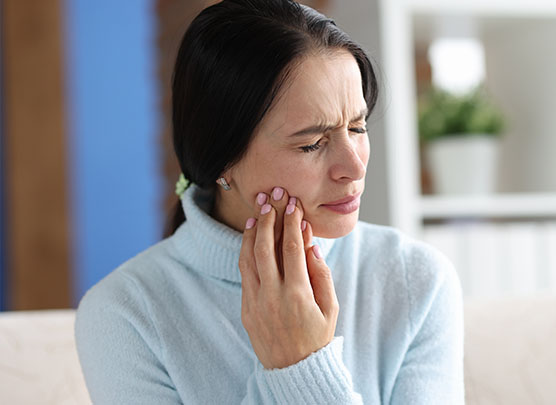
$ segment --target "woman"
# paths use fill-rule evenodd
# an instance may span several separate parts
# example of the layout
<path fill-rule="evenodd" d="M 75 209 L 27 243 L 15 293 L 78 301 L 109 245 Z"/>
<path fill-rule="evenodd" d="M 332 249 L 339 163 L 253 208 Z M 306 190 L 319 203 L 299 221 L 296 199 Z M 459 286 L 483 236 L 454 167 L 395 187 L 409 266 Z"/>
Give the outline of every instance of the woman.
<path fill-rule="evenodd" d="M 463 404 L 461 293 L 456 273 L 446 258 L 430 247 L 410 239 L 394 229 L 358 222 L 358 211 L 370 150 L 365 121 L 376 103 L 377 85 L 373 69 L 365 53 L 327 18 L 309 8 L 287 0 L 225 0 L 204 10 L 191 24 L 178 51 L 173 83 L 173 133 L 176 152 L 184 177 L 178 186 L 181 199 L 173 235 L 122 265 L 89 291 L 79 306 L 75 330 L 80 359 L 93 403 L 174 404 L 180 403 L 313 404 L 387 403 L 392 404 Z"/>

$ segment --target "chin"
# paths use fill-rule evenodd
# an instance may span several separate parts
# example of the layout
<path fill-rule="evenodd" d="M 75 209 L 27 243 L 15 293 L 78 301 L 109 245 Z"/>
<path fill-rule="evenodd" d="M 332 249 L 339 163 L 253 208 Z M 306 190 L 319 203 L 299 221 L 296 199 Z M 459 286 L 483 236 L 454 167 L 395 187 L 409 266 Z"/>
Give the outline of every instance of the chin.
<path fill-rule="evenodd" d="M 325 218 L 312 222 L 309 220 L 313 229 L 313 235 L 317 237 L 333 239 L 345 236 L 351 232 L 355 227 L 358 221 L 359 215 L 359 210 L 353 213 L 348 215 L 333 214 L 339 218 Z"/>

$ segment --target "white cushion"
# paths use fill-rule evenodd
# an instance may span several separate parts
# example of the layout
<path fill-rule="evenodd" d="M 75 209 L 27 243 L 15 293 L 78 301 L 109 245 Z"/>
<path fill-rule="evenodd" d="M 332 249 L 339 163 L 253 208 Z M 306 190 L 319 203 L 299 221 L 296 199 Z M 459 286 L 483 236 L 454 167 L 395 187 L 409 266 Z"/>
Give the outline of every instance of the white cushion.
<path fill-rule="evenodd" d="M 483 405 L 496 404 L 513 405 L 532 404 L 541 405 L 556 404 L 556 297 L 531 297 L 527 298 L 484 299 L 467 300 L 465 304 L 465 373 L 466 405 Z"/>
<path fill-rule="evenodd" d="M 74 339 L 75 310 L 49 310 L 47 311 L 17 311 L 0 313 L 0 404 L 54 404 L 58 405 L 81 404 L 91 404 L 78 360 Z"/>
<path fill-rule="evenodd" d="M 467 405 L 479 405 L 502 404 L 507 405 L 538 404 L 556 404 L 556 301 L 556 297 L 531 298 L 481 299 L 465 300 L 465 384 Z M 77 357 L 73 332 L 75 316 L 75 310 L 54 310 L 50 311 L 14 312 L 0 313 L 0 404 L 91 404 Z"/>

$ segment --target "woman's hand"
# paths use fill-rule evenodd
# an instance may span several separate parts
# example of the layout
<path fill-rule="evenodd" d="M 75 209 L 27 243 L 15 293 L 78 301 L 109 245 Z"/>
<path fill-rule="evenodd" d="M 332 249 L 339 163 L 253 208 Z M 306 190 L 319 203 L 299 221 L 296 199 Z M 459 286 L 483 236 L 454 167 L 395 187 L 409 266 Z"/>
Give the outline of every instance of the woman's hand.
<path fill-rule="evenodd" d="M 329 343 L 334 336 L 339 307 L 330 270 L 321 256 L 317 246 L 310 246 L 312 235 L 311 225 L 302 219 L 303 214 L 300 202 L 288 196 L 282 189 L 275 189 L 271 197 L 260 192 L 256 205 L 261 210 L 247 221 L 240 254 L 239 265 L 242 277 L 242 321 L 255 352 L 264 367 L 268 369 L 283 368 L 298 362 Z"/>

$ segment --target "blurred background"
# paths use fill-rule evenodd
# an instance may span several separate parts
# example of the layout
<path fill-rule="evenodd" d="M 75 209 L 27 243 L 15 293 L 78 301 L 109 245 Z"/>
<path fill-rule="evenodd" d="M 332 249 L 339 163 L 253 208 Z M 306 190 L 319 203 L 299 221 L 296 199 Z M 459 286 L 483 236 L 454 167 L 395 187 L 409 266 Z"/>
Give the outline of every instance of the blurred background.
<path fill-rule="evenodd" d="M 329 15 L 369 52 L 377 68 L 382 92 L 379 105 L 369 120 L 371 155 L 361 213 L 362 220 L 398 228 L 441 249 L 456 265 L 466 297 L 556 294 L 556 83 L 552 75 L 556 72 L 556 3 L 550 0 L 465 0 L 317 0 L 303 2 Z M 179 41 L 192 17 L 213 1 L 189 0 L 0 0 L 1 41 L 0 64 L 0 310 L 13 310 L 75 307 L 87 289 L 128 259 L 163 238 L 166 219 L 175 200 L 174 185 L 179 173 L 171 147 L 169 119 L 171 70 Z"/>

